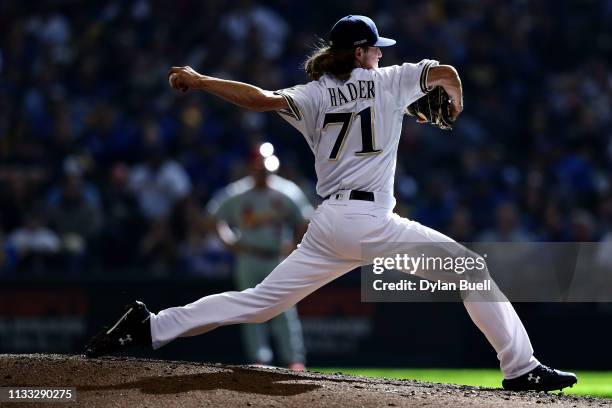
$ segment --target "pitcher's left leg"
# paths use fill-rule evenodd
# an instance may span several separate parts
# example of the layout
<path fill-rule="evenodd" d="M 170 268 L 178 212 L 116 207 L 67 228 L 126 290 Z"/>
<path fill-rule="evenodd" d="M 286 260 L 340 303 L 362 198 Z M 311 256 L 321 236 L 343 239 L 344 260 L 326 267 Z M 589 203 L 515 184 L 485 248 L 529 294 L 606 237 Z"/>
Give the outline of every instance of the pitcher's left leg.
<path fill-rule="evenodd" d="M 518 377 L 532 370 L 540 364 L 533 354 L 533 349 L 527 333 L 521 321 L 511 303 L 507 301 L 488 301 L 464 299 L 463 303 L 470 317 L 496 351 L 502 373 L 505 379 L 510 379 Z M 492 286 L 497 286 L 492 281 Z"/>
<path fill-rule="evenodd" d="M 483 333 L 496 352 L 504 378 L 509 379 L 520 376 L 530 371 L 539 365 L 538 361 L 533 355 L 533 349 L 527 333 L 515 310 L 491 279 L 491 291 L 483 295 L 479 292 L 471 292 L 463 298 L 465 307 L 469 315 L 475 324 Z M 469 251 L 447 236 L 420 223 L 403 218 L 393 213 L 389 219 L 383 234 L 386 242 L 404 243 L 409 244 L 429 243 L 433 245 L 440 243 L 441 251 L 448 251 L 451 256 L 455 256 L 459 252 Z M 436 274 L 429 272 L 417 271 L 416 275 L 422 278 L 447 282 L 456 281 L 463 277 L 453 272 Z M 485 269 L 479 280 L 491 277 Z"/>

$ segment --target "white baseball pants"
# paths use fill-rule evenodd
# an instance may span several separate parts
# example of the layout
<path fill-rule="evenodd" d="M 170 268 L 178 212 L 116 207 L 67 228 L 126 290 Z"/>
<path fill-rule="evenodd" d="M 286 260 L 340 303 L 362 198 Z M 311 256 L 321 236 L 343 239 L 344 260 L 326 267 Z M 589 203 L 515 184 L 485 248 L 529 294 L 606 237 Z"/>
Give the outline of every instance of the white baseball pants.
<path fill-rule="evenodd" d="M 258 285 L 240 292 L 233 291 L 207 296 L 185 306 L 169 308 L 151 316 L 151 329 L 153 348 L 157 349 L 177 338 L 201 334 L 221 326 L 233 324 L 265 322 L 289 308 L 314 291 L 351 270 L 372 262 L 362 256 L 362 243 L 415 243 L 436 242 L 453 243 L 452 239 L 432 229 L 393 213 L 394 198 L 376 195 L 376 202 L 347 200 L 348 193 L 327 200 L 318 207 L 298 248 L 280 264 Z M 504 378 L 513 379 L 530 371 L 540 364 L 533 355 L 533 350 L 529 338 L 523 325 L 509 301 L 470 301 L 469 296 L 463 300 L 468 314 L 496 351 Z M 376 256 L 389 256 L 393 255 L 381 253 Z M 500 298 L 506 299 L 499 293 Z"/>

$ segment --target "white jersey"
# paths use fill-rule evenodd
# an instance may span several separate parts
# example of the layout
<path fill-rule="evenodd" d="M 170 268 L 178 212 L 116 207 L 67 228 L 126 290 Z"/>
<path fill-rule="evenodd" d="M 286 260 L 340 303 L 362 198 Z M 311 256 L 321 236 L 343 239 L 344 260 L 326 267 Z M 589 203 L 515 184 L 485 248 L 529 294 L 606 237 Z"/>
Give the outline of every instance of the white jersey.
<path fill-rule="evenodd" d="M 423 60 L 417 64 L 408 63 L 376 69 L 354 69 L 346 82 L 338 80 L 327 74 L 318 80 L 278 91 L 287 101 L 289 108 L 278 113 L 303 134 L 315 156 L 315 168 L 318 180 L 317 192 L 322 198 L 340 190 L 358 190 L 393 194 L 393 190 L 397 151 L 405 108 L 427 92 L 426 84 L 429 68 L 439 63 L 433 60 Z"/>

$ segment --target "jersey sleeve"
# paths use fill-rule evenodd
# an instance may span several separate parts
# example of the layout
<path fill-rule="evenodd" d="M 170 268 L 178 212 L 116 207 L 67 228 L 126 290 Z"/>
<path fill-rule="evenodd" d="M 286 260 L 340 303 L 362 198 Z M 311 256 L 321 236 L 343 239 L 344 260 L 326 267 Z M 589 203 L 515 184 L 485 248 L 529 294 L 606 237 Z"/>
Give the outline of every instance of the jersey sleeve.
<path fill-rule="evenodd" d="M 427 89 L 427 79 L 430 68 L 439 65 L 439 62 L 435 60 L 424 59 L 418 63 L 407 63 L 383 68 L 380 70 L 382 77 L 383 86 L 385 90 L 393 95 L 399 109 L 403 109 L 413 102 L 425 95 L 431 89 Z"/>
<path fill-rule="evenodd" d="M 313 81 L 307 84 L 296 86 L 276 91 L 275 93 L 284 97 L 288 105 L 288 109 L 277 110 L 278 114 L 303 134 L 312 150 L 314 144 L 313 140 L 320 108 L 321 98 L 321 94 L 317 81 Z"/>

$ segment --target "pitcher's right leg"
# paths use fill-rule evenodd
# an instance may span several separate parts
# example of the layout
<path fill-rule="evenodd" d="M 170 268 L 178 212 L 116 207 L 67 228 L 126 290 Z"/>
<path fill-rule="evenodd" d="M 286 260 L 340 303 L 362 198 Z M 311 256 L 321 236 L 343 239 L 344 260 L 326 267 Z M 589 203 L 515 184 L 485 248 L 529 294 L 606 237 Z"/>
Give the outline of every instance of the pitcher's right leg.
<path fill-rule="evenodd" d="M 350 261 L 324 256 L 301 245 L 270 273 L 267 278 L 255 287 L 239 292 L 228 292 L 207 296 L 185 306 L 169 308 L 151 316 L 151 331 L 153 348 L 157 349 L 178 337 L 183 337 L 201 334 L 225 325 L 244 323 L 260 323 L 270 319 L 292 306 L 317 289 L 358 266 L 359 261 Z"/>

